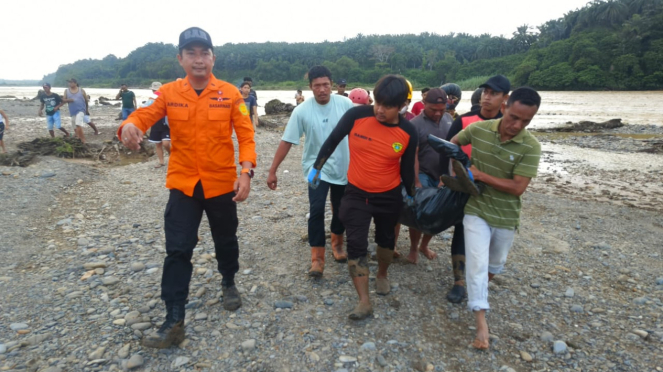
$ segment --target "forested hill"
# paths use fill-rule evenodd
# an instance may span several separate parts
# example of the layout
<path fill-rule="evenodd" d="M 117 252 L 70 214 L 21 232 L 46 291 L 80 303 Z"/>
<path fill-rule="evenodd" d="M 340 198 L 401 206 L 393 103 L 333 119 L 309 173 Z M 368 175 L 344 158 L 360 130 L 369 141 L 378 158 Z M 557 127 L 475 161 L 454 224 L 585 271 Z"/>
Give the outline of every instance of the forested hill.
<path fill-rule="evenodd" d="M 446 82 L 457 82 L 465 89 L 472 89 L 488 76 L 499 73 L 509 76 L 514 85 L 528 85 L 545 90 L 593 90 L 604 89 L 627 90 L 663 89 L 663 0 L 595 0 L 580 9 L 570 11 L 561 18 L 549 21 L 537 27 L 522 24 L 510 37 L 485 35 L 475 36 L 467 34 L 362 35 L 340 42 L 304 43 L 272 43 L 225 44 L 214 48 L 217 59 L 214 72 L 217 77 L 236 83 L 244 76 L 251 76 L 259 87 L 279 86 L 284 87 L 306 86 L 305 75 L 309 67 L 322 63 L 332 70 L 334 77 L 347 79 L 350 85 L 373 85 L 381 75 L 398 72 L 411 80 L 415 86 L 436 86 Z M 55 73 L 44 76 L 44 80 L 60 86 L 70 77 L 76 77 L 86 86 L 118 86 L 121 81 L 133 86 L 147 86 L 152 80 L 169 81 L 184 75 L 175 57 L 177 50 L 173 44 L 150 43 L 133 51 L 125 59 L 109 55 L 101 60 L 81 60 L 59 67 Z"/>

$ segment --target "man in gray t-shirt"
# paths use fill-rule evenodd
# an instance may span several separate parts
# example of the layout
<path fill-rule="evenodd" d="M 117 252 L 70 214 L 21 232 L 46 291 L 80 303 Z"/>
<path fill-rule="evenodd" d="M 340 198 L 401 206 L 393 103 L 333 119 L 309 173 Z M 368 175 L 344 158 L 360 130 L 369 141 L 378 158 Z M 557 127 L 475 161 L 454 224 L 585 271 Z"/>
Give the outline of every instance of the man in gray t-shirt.
<path fill-rule="evenodd" d="M 420 114 L 411 120 L 418 133 L 418 140 L 417 157 L 415 163 L 415 187 L 437 187 L 439 183 L 440 171 L 440 156 L 428 143 L 427 138 L 429 134 L 445 139 L 453 120 L 451 115 L 446 112 L 447 95 L 441 88 L 435 88 L 428 91 L 424 103 L 424 109 Z M 433 235 L 423 234 L 414 228 L 409 228 L 410 241 L 411 245 L 407 260 L 416 264 L 418 259 L 419 252 L 432 261 L 438 255 L 427 247 Z"/>

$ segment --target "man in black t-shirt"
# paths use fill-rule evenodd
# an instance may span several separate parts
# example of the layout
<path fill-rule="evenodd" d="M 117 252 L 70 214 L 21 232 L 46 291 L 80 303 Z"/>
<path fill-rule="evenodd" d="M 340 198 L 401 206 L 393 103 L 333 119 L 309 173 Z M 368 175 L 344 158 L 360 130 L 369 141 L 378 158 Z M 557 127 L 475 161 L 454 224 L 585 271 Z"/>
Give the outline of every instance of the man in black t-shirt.
<path fill-rule="evenodd" d="M 70 136 L 66 129 L 61 126 L 60 108 L 64 103 L 61 97 L 56 93 L 51 92 L 51 84 L 46 82 L 43 86 L 44 92 L 40 97 L 41 104 L 38 112 L 38 116 L 43 116 L 43 111 L 45 107 L 46 109 L 47 128 L 51 137 L 55 137 L 54 132 L 54 126 L 65 134 L 68 138 Z"/>

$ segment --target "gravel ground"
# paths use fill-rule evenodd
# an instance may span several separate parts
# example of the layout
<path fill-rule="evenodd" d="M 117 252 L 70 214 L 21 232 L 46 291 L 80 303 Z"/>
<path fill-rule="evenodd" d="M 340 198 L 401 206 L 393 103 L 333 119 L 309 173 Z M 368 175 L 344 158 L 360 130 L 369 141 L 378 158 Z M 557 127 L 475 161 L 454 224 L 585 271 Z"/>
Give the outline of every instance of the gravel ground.
<path fill-rule="evenodd" d="M 444 295 L 453 282 L 449 254 L 451 231 L 438 235 L 431 243 L 439 258 L 413 265 L 400 258 L 390 270 L 392 294 L 382 297 L 372 294 L 375 317 L 358 323 L 346 319 L 357 299 L 345 266 L 328 259 L 323 279 L 314 282 L 307 277 L 310 255 L 306 240 L 307 191 L 300 169 L 301 146 L 295 146 L 279 170 L 279 189 L 273 192 L 266 187 L 266 175 L 281 132 L 260 129 L 257 134 L 259 163 L 249 199 L 239 206 L 240 271 L 236 282 L 245 302 L 241 309 L 233 313 L 224 310 L 211 236 L 205 219 L 200 228 L 201 241 L 196 249 L 186 325 L 187 338 L 179 347 L 161 351 L 141 348 L 140 338 L 163 321 L 165 310 L 158 293 L 164 255 L 163 212 L 168 194 L 164 186 L 166 169 L 153 169 L 155 160 L 118 166 L 44 158 L 27 168 L 0 167 L 0 190 L 2 198 L 0 249 L 0 370 L 67 371 L 457 371 L 660 371 L 663 364 L 663 230 L 660 155 L 645 154 L 653 166 L 616 169 L 598 166 L 587 159 L 566 158 L 565 146 L 544 144 L 546 162 L 524 198 L 523 220 L 504 274 L 491 283 L 491 351 L 480 352 L 467 347 L 474 337 L 473 317 L 464 304 L 448 304 Z M 45 132 L 42 123 L 8 110 L 15 120 L 9 139 L 30 139 Z M 117 109 L 103 108 L 93 115 L 103 132 L 111 134 Z M 409 245 L 405 227 L 397 246 L 405 254 Z M 372 279 L 378 266 L 372 262 Z"/>

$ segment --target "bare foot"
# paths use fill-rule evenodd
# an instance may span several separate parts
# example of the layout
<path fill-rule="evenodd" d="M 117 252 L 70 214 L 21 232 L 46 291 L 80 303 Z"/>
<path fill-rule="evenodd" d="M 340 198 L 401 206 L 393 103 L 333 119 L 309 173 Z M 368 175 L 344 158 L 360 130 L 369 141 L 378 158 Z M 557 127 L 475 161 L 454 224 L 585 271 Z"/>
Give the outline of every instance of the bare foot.
<path fill-rule="evenodd" d="M 481 340 L 477 337 L 472 344 L 472 348 L 473 347 L 478 350 L 488 350 L 489 348 L 489 343 L 486 339 L 486 341 L 483 341 Z"/>
<path fill-rule="evenodd" d="M 400 258 L 401 256 L 401 254 L 395 249 L 394 248 L 393 258 L 396 259 Z"/>
<path fill-rule="evenodd" d="M 476 313 L 476 320 L 477 334 L 472 346 L 479 350 L 488 350 L 489 346 L 489 331 L 487 323 L 485 317 L 485 310 Z"/>
<path fill-rule="evenodd" d="M 153 167 L 155 168 L 160 168 L 165 166 L 165 164 L 158 163 L 158 164 Z"/>
<path fill-rule="evenodd" d="M 407 261 L 411 263 L 416 265 L 418 262 L 418 251 L 416 250 L 410 250 L 410 251 L 407 257 Z"/>
<path fill-rule="evenodd" d="M 427 247 L 421 247 L 419 250 L 427 259 L 432 260 L 436 258 L 438 254 L 431 250 L 426 246 Z"/>

